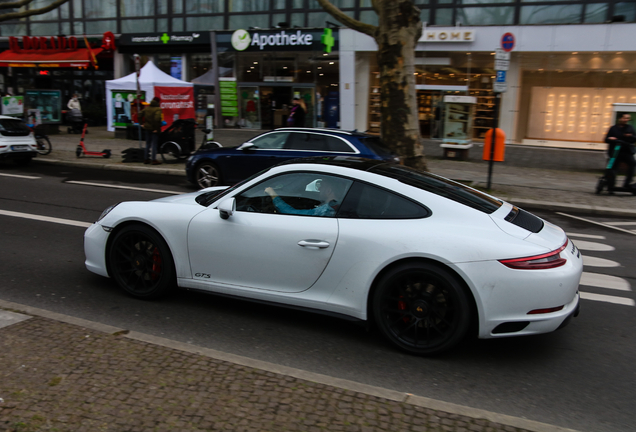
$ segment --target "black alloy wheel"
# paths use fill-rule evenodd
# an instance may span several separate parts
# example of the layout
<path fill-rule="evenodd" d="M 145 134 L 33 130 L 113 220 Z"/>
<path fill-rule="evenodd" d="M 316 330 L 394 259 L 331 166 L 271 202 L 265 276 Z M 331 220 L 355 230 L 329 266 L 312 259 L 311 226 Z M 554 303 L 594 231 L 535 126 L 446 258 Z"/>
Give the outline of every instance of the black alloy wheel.
<path fill-rule="evenodd" d="M 50 141 L 48 137 L 43 136 L 41 137 L 36 137 L 37 152 L 42 155 L 46 155 L 50 153 L 52 149 L 52 147 Z"/>
<path fill-rule="evenodd" d="M 215 164 L 209 161 L 205 161 L 197 165 L 195 169 L 195 180 L 198 187 L 203 188 L 217 186 L 221 185 L 221 174 L 219 170 Z"/>
<path fill-rule="evenodd" d="M 428 263 L 407 263 L 394 268 L 382 277 L 373 296 L 373 315 L 380 330 L 388 340 L 401 349 L 412 354 L 423 355 L 431 355 L 438 354 L 455 346 L 467 333 L 470 323 L 470 308 L 468 298 L 463 285 L 455 275 L 440 266 Z"/>
<path fill-rule="evenodd" d="M 129 225 L 116 233 L 108 254 L 109 273 L 128 294 L 141 299 L 152 299 L 157 298 L 165 294 L 176 285 L 176 281 L 173 258 L 167 245 L 160 235 L 150 228 L 143 225 Z"/>

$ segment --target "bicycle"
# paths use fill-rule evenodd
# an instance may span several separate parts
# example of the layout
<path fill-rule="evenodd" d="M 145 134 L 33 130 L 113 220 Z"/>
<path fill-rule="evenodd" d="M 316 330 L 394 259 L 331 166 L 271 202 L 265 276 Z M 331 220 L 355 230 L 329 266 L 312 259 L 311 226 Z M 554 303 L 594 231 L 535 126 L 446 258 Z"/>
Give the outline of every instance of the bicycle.
<path fill-rule="evenodd" d="M 33 133 L 36 141 L 36 149 L 38 154 L 45 155 L 49 154 L 52 150 L 52 146 L 50 140 L 46 134 L 38 133 L 35 127 L 31 124 L 26 124 Z"/>
<path fill-rule="evenodd" d="M 159 138 L 160 142 L 158 151 L 165 163 L 175 163 L 185 159 L 195 151 L 195 132 L 197 125 L 193 119 L 178 119 L 172 125 L 162 132 Z M 212 131 L 209 129 L 200 129 L 203 133 L 202 143 L 199 149 L 223 147 L 219 143 L 207 140 L 207 135 Z"/>

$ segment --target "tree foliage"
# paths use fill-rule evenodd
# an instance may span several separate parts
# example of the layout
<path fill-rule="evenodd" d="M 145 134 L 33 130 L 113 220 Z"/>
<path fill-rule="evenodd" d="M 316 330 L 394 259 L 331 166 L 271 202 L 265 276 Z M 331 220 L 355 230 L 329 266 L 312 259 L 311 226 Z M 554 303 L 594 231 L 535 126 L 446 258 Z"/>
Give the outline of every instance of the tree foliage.
<path fill-rule="evenodd" d="M 419 10 L 412 0 L 372 0 L 372 6 L 378 17 L 378 26 L 361 22 L 348 16 L 328 0 L 317 0 L 324 10 L 345 26 L 373 37 L 378 45 L 377 57 L 380 75 L 380 87 L 381 117 L 380 134 L 384 142 L 401 157 L 406 165 L 425 170 L 426 166 L 422 151 L 417 112 L 415 73 L 415 50 L 417 42 L 422 33 L 422 24 Z"/>
<path fill-rule="evenodd" d="M 34 15 L 39 15 L 48 12 L 57 8 L 70 0 L 56 0 L 52 1 L 46 6 L 35 9 L 25 8 L 36 0 L 17 0 L 19 1 L 7 2 L 0 2 L 0 11 L 11 9 L 22 9 L 17 12 L 10 12 L 0 13 L 0 22 L 5 21 L 18 19 Z"/>

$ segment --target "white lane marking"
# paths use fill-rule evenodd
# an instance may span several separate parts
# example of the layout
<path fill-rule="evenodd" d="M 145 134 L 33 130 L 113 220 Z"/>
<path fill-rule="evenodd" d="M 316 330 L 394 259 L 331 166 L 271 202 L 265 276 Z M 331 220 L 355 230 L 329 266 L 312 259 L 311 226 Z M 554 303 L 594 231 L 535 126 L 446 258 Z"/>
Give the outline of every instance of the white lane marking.
<path fill-rule="evenodd" d="M 556 212 L 556 215 L 557 214 L 575 219 L 602 226 L 608 228 L 631 234 L 636 236 L 636 232 L 634 231 L 627 230 L 614 226 L 604 223 L 598 222 L 583 218 L 575 216 L 560 212 Z"/>
<path fill-rule="evenodd" d="M 40 179 L 41 177 L 34 176 L 18 175 L 14 174 L 0 173 L 0 176 L 10 177 L 26 179 Z"/>
<path fill-rule="evenodd" d="M 609 251 L 614 251 L 615 249 L 613 246 L 600 243 L 581 240 L 572 240 L 575 245 L 576 245 L 578 249 L 585 251 L 600 251 L 604 252 Z"/>
<path fill-rule="evenodd" d="M 0 210 L 0 215 L 8 216 L 41 221 L 50 222 L 59 224 L 68 225 L 87 228 L 93 224 L 91 223 L 51 217 L 31 214 L 9 211 L 4 210 Z"/>
<path fill-rule="evenodd" d="M 581 278 L 580 285 L 625 291 L 631 291 L 631 286 L 628 281 L 622 278 L 603 274 L 591 273 L 587 272 L 583 272 Z"/>
<path fill-rule="evenodd" d="M 627 298 L 610 296 L 598 294 L 584 292 L 580 292 L 580 297 L 583 299 L 606 302 L 630 306 L 636 306 L 636 302 L 632 299 Z"/>
<path fill-rule="evenodd" d="M 99 183 L 88 182 L 76 181 L 67 181 L 66 184 L 74 184 L 92 186 L 108 188 L 122 189 L 142 191 L 159 193 L 179 195 L 185 192 L 178 192 L 161 190 L 145 188 L 141 188 L 126 186 L 105 184 Z"/>
<path fill-rule="evenodd" d="M 567 236 L 570 237 L 578 237 L 582 238 L 595 239 L 602 240 L 606 238 L 605 236 L 598 235 L 584 234 L 578 233 L 566 232 Z"/>
<path fill-rule="evenodd" d="M 611 260 L 583 255 L 583 260 L 584 266 L 595 267 L 618 267 L 621 265 L 618 262 Z"/>
<path fill-rule="evenodd" d="M 631 222 L 625 221 L 621 221 L 623 222 L 606 222 L 606 224 L 613 226 L 625 226 L 636 225 L 636 221 Z"/>

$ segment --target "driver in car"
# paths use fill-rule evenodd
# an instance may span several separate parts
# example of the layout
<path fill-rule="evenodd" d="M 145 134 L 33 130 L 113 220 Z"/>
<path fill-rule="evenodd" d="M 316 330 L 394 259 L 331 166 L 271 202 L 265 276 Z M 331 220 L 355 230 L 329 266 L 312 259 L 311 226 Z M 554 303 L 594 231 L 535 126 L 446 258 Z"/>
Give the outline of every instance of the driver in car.
<path fill-rule="evenodd" d="M 279 197 L 272 187 L 268 187 L 264 190 L 272 199 L 274 205 L 278 211 L 285 214 L 309 215 L 331 217 L 335 216 L 339 203 L 337 199 L 333 183 L 332 185 L 329 178 L 325 178 L 320 182 L 319 193 L 321 204 L 312 209 L 297 209 L 289 205 L 280 197 Z"/>

